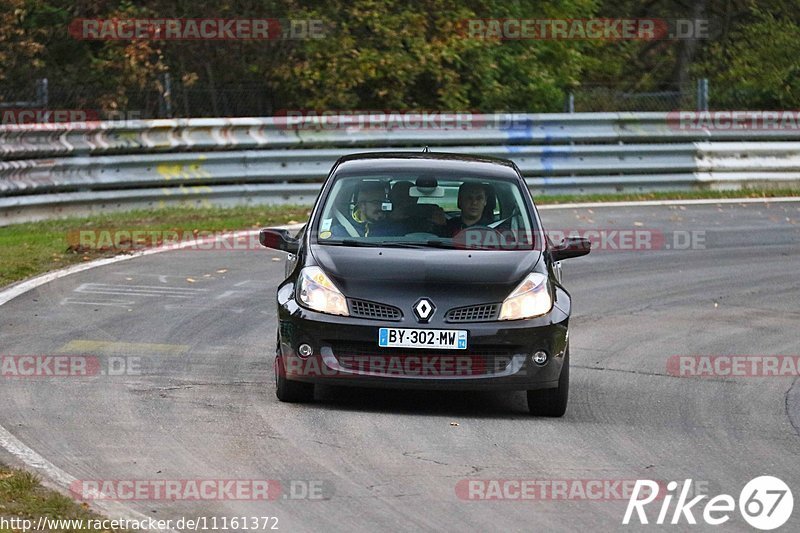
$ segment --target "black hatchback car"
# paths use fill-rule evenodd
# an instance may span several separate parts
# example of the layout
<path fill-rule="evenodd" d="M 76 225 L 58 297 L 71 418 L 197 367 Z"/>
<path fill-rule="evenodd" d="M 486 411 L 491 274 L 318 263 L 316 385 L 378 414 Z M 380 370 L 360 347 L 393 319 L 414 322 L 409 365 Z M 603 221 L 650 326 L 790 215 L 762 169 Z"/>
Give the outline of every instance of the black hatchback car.
<path fill-rule="evenodd" d="M 259 242 L 265 246 L 288 252 L 286 278 L 277 289 L 278 322 L 275 364 L 276 394 L 281 401 L 298 402 L 313 400 L 315 383 L 372 387 L 471 390 L 525 390 L 530 413 L 547 416 L 563 416 L 568 401 L 570 296 L 560 281 L 560 260 L 589 253 L 590 242 L 576 237 L 555 245 L 547 239 L 524 179 L 513 162 L 500 159 L 449 154 L 399 152 L 358 154 L 340 158 L 331 169 L 305 227 L 295 236 L 282 229 L 262 229 Z"/>

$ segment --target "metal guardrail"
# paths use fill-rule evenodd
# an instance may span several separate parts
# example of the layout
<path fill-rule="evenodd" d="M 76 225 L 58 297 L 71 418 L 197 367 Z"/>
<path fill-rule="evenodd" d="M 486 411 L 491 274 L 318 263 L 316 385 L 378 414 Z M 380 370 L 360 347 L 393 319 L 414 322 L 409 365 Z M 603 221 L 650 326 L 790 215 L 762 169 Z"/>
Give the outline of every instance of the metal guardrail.
<path fill-rule="evenodd" d="M 445 146 L 463 145 L 635 143 L 721 140 L 797 140 L 796 132 L 783 130 L 748 131 L 693 129 L 681 128 L 672 113 L 565 113 L 561 114 L 522 114 L 470 115 L 457 126 L 424 129 L 398 128 L 303 129 L 290 117 L 210 119 L 172 119 L 50 124 L 31 126 L 0 126 L 0 156 L 4 160 L 66 155 L 135 154 L 165 152 L 257 149 L 262 148 L 400 146 L 440 145 Z"/>
<path fill-rule="evenodd" d="M 183 204 L 228 204 L 254 202 L 312 202 L 326 173 L 339 156 L 358 151 L 417 150 L 426 145 L 434 150 L 509 158 L 516 162 L 536 194 L 742 187 L 756 182 L 786 184 L 800 179 L 800 132 L 795 130 L 737 131 L 680 128 L 667 113 L 580 113 L 562 114 L 469 115 L 458 126 L 421 129 L 391 128 L 299 129 L 291 117 L 212 119 L 190 119 L 81 123 L 28 126 L 0 126 L 0 224 L 101 210 Z"/>

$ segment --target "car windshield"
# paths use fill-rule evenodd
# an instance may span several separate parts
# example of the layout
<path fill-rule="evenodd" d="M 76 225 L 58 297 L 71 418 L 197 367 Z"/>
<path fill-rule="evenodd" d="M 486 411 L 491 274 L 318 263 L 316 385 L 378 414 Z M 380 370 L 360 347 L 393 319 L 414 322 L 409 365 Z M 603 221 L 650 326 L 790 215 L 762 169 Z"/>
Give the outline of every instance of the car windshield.
<path fill-rule="evenodd" d="M 377 246 L 419 248 L 518 249 L 531 249 L 535 245 L 533 219 L 518 182 L 512 179 L 449 176 L 440 179 L 436 175 L 393 175 L 348 176 L 337 178 L 326 199 L 314 229 L 318 243 L 345 246 Z"/>

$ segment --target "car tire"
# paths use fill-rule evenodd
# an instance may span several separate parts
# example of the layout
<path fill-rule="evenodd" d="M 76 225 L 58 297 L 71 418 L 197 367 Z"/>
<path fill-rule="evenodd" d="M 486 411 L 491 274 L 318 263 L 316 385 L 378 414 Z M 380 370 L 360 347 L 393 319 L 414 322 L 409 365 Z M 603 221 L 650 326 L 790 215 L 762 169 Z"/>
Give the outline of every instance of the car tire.
<path fill-rule="evenodd" d="M 290 403 L 304 403 L 313 401 L 315 387 L 313 383 L 308 383 L 290 380 L 286 378 L 286 374 L 281 355 L 276 353 L 274 364 L 274 370 L 276 391 L 276 395 L 279 401 Z"/>
<path fill-rule="evenodd" d="M 534 390 L 527 391 L 527 401 L 530 414 L 535 416 L 556 417 L 562 417 L 565 413 L 567 407 L 569 391 L 569 347 L 565 352 L 564 359 L 557 387 L 548 389 Z"/>

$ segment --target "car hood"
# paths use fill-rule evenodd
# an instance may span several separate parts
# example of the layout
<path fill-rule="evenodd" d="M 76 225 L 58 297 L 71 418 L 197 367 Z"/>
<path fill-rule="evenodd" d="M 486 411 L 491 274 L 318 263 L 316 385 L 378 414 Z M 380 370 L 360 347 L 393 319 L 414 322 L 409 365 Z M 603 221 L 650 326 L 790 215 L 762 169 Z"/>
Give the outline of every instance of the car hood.
<path fill-rule="evenodd" d="M 541 257 L 541 251 L 511 251 L 368 248 L 323 245 L 313 247 L 313 256 L 316 262 L 331 278 L 347 297 L 400 305 L 412 303 L 423 296 L 441 300 L 449 308 L 464 305 L 499 302 L 503 300 L 537 264 Z"/>

